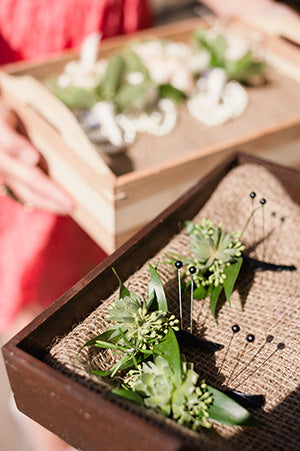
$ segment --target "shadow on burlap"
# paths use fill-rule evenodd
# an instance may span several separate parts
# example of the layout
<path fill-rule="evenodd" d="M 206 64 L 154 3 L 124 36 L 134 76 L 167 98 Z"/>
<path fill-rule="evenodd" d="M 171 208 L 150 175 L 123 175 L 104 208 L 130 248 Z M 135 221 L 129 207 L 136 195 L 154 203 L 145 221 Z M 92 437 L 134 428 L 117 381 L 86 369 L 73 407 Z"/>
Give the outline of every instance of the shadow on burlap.
<path fill-rule="evenodd" d="M 264 409 L 253 413 L 268 426 L 245 428 L 216 425 L 210 430 L 197 434 L 160 415 L 111 396 L 114 401 L 164 428 L 172 428 L 172 433 L 182 435 L 196 448 L 228 450 L 234 449 L 255 450 L 284 450 L 295 451 L 299 449 L 300 429 L 299 352 L 300 280 L 299 276 L 300 260 L 300 208 L 289 197 L 279 182 L 265 169 L 257 165 L 244 165 L 234 169 L 223 179 L 209 200 L 194 219 L 200 221 L 205 217 L 213 220 L 216 224 L 221 222 L 226 230 L 231 232 L 242 229 L 252 208 L 249 193 L 254 190 L 257 194 L 254 204 L 259 206 L 259 199 L 263 197 L 267 200 L 264 210 L 264 226 L 262 226 L 262 209 L 256 213 L 254 223 L 250 223 L 242 239 L 247 249 L 252 249 L 250 255 L 259 259 L 277 264 L 296 265 L 297 271 L 272 272 L 268 271 L 254 273 L 249 270 L 242 270 L 231 298 L 232 307 L 223 302 L 218 311 L 218 326 L 209 312 L 209 300 L 194 302 L 194 333 L 209 340 L 224 344 L 224 349 L 212 355 L 184 350 L 188 360 L 194 362 L 196 371 L 210 384 L 218 388 L 235 388 L 246 393 L 265 394 L 266 402 Z M 94 353 L 85 349 L 76 360 L 77 351 L 87 340 L 106 329 L 105 313 L 109 304 L 119 296 L 116 291 L 109 299 L 99 299 L 100 306 L 88 317 L 51 348 L 49 358 L 50 363 L 72 377 L 109 397 L 110 383 L 88 373 L 93 368 L 107 368 L 112 365 L 115 356 L 109 351 Z M 167 295 L 170 311 L 178 314 L 178 296 L 176 274 L 165 265 L 159 264 L 159 272 Z M 171 240 L 150 262 L 154 265 L 168 252 L 175 252 L 182 255 L 188 255 L 188 237 L 183 230 Z M 125 282 L 126 286 L 140 295 L 146 295 L 149 277 L 148 266 L 146 262 L 140 269 Z M 232 335 L 231 327 L 238 323 L 241 329 L 228 346 Z M 255 342 L 248 345 L 244 353 L 247 333 L 255 334 Z M 188 326 L 189 307 L 187 302 L 184 306 L 184 324 Z M 277 350 L 277 343 L 285 343 L 285 349 Z M 268 334 L 274 337 L 273 342 L 265 343 Z M 253 251 L 254 240 L 258 244 Z"/>

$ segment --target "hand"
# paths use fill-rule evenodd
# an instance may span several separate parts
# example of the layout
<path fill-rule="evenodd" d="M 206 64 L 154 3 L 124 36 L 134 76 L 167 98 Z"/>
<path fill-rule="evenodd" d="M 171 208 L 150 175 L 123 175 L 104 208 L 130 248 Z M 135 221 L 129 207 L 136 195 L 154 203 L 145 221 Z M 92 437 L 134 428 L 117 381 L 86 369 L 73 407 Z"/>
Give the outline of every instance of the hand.
<path fill-rule="evenodd" d="M 217 15 L 221 17 L 236 17 L 245 18 L 258 17 L 263 15 L 277 13 L 277 11 L 281 13 L 293 16 L 297 14 L 290 8 L 285 5 L 276 3 L 272 0 L 228 0 L 224 1 L 214 0 L 201 0 L 201 3 L 205 4 L 209 8 Z"/>
<path fill-rule="evenodd" d="M 272 0 L 227 0 L 223 1 L 217 0 L 201 0 L 201 2 L 210 9 L 219 17 L 225 19 L 238 18 L 268 33 L 286 37 L 300 44 L 300 17 L 299 13 L 283 3 Z"/>
<path fill-rule="evenodd" d="M 67 193 L 52 181 L 40 167 L 41 157 L 39 153 L 24 136 L 17 132 L 17 119 L 13 113 L 5 105 L 0 98 L 0 175 L 6 184 L 20 202 L 30 205 L 35 208 L 51 211 L 56 214 L 63 215 L 69 214 L 73 208 L 73 204 L 72 200 Z"/>

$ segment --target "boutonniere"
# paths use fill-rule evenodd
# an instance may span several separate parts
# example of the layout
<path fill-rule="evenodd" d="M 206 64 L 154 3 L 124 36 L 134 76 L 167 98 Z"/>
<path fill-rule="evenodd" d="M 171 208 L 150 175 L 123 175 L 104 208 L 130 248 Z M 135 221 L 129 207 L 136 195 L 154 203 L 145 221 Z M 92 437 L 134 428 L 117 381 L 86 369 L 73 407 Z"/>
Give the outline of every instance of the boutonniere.
<path fill-rule="evenodd" d="M 229 80 L 235 80 L 243 84 L 249 85 L 256 84 L 260 84 L 266 82 L 266 73 L 267 65 L 265 61 L 256 54 L 250 41 L 237 35 L 227 33 L 220 31 L 218 32 L 214 29 L 199 29 L 194 33 L 194 38 L 198 49 L 207 51 L 209 55 L 209 68 L 213 68 L 218 67 L 224 69 Z"/>
<path fill-rule="evenodd" d="M 193 296 L 194 300 L 200 300 L 209 296 L 211 313 L 215 317 L 216 308 L 218 300 L 223 290 L 229 305 L 232 292 L 243 262 L 242 251 L 245 249 L 240 240 L 242 232 L 229 233 L 224 230 L 221 224 L 215 226 L 213 222 L 204 218 L 201 225 L 187 220 L 185 224 L 189 237 L 189 247 L 191 254 L 188 258 L 177 254 L 168 254 L 166 263 L 170 264 L 173 268 L 179 258 L 185 265 L 182 271 L 182 277 L 185 282 L 185 291 L 191 286 L 191 281 L 186 278 L 190 274 L 190 269 L 194 267 L 193 279 L 194 283 Z"/>
<path fill-rule="evenodd" d="M 178 329 L 178 320 L 168 312 L 168 305 L 164 289 L 157 270 L 149 264 L 150 277 L 147 294 L 142 300 L 133 292 L 128 290 L 119 278 L 119 298 L 108 309 L 107 316 L 110 326 L 106 331 L 88 341 L 80 350 L 86 347 L 95 347 L 101 349 L 110 349 L 115 353 L 117 362 L 107 371 L 97 370 L 92 373 L 102 377 L 112 377 L 117 376 L 117 381 L 121 381 L 120 386 L 112 390 L 113 393 L 145 408 L 150 408 L 195 430 L 199 430 L 203 427 L 208 428 L 215 422 L 233 425 L 256 425 L 257 421 L 248 411 L 237 402 L 222 392 L 206 384 L 181 352 L 175 333 Z"/>

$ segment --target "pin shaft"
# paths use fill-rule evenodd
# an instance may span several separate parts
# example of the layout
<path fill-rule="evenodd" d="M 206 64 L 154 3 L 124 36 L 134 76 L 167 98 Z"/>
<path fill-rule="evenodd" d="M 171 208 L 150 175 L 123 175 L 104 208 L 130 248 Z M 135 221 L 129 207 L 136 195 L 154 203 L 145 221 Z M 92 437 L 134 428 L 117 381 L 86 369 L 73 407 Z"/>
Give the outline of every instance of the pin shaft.
<path fill-rule="evenodd" d="M 181 282 L 180 269 L 178 269 L 178 288 L 179 306 L 180 324 L 181 329 L 183 330 L 183 322 L 182 305 L 182 299 L 181 286 Z"/>
<path fill-rule="evenodd" d="M 238 388 L 241 384 L 245 382 L 256 372 L 278 351 L 278 349 L 275 349 L 264 361 L 251 372 L 249 374 L 244 380 L 236 385 L 233 389 L 234 390 Z"/>
<path fill-rule="evenodd" d="M 193 299 L 194 283 L 193 276 L 191 276 L 191 292 L 190 309 L 190 332 L 192 335 L 193 323 Z"/>

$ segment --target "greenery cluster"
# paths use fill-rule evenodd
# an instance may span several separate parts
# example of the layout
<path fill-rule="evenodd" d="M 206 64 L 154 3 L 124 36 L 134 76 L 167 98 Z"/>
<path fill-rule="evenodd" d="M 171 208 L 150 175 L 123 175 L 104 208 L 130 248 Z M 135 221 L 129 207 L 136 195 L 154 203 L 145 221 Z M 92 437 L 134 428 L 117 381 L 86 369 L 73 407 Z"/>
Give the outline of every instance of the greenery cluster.
<path fill-rule="evenodd" d="M 153 81 L 145 64 L 131 46 L 127 46 L 119 52 L 110 57 L 104 74 L 96 76 L 96 87 L 88 89 L 78 86 L 60 87 L 55 78 L 49 80 L 48 85 L 55 95 L 71 109 L 90 109 L 99 101 L 110 101 L 114 103 L 117 112 L 142 110 L 153 107 L 160 98 L 168 98 L 176 102 L 182 102 L 187 98 L 187 94 L 169 83 L 163 84 L 158 84 Z M 197 44 L 197 49 L 205 49 L 209 54 L 209 65 L 205 70 L 216 67 L 224 68 L 229 79 L 233 79 L 243 83 L 250 84 L 255 80 L 265 80 L 266 63 L 256 59 L 251 49 L 237 60 L 226 59 L 226 50 L 228 46 L 225 35 L 221 33 L 212 38 L 206 29 L 200 29 L 195 32 L 195 40 Z M 137 73 L 141 75 L 139 83 L 133 84 L 128 82 L 128 76 L 132 73 Z M 197 73 L 195 77 L 201 75 Z"/>
<path fill-rule="evenodd" d="M 235 80 L 241 83 L 249 85 L 256 83 L 265 81 L 266 77 L 266 70 L 267 66 L 265 61 L 257 58 L 252 50 L 250 49 L 239 58 L 232 60 L 226 56 L 226 51 L 228 47 L 228 43 L 225 35 L 221 32 L 215 35 L 210 32 L 210 30 L 204 29 L 198 29 L 194 35 L 197 46 L 201 49 L 205 49 L 209 52 L 210 58 L 209 66 L 212 68 L 217 67 L 224 69 L 229 79 Z"/>
<path fill-rule="evenodd" d="M 193 369 L 193 364 L 187 362 L 182 354 L 175 334 L 178 322 L 168 311 L 167 300 L 162 283 L 157 271 L 149 264 L 150 277 L 147 297 L 142 300 L 134 293 L 128 290 L 115 272 L 119 282 L 119 298 L 109 309 L 108 314 L 109 328 L 100 335 L 88 341 L 81 349 L 87 346 L 93 346 L 103 349 L 110 349 L 118 355 L 118 360 L 109 371 L 96 370 L 92 373 L 100 376 L 113 377 L 117 374 L 122 383 L 120 387 L 113 390 L 113 393 L 146 408 L 150 408 L 195 430 L 210 427 L 212 422 L 216 421 L 232 425 L 255 425 L 256 421 L 247 410 L 225 394 L 207 385 Z"/>
<path fill-rule="evenodd" d="M 71 109 L 91 109 L 97 102 L 104 101 L 110 101 L 114 103 L 117 112 L 143 110 L 155 105 L 160 98 L 168 98 L 176 102 L 181 102 L 187 97 L 182 91 L 169 84 L 163 84 L 157 85 L 151 78 L 148 70 L 139 57 L 129 46 L 124 49 L 110 58 L 103 76 L 98 78 L 96 86 L 92 89 L 88 89 L 78 86 L 72 86 L 65 88 L 58 86 L 55 79 L 49 80 L 48 85 L 58 98 Z M 131 73 L 137 73 L 141 74 L 141 81 L 136 84 L 129 83 L 127 77 Z"/>
<path fill-rule="evenodd" d="M 160 354 L 152 361 L 143 362 L 141 366 L 136 370 L 129 371 L 125 380 L 129 387 L 144 397 L 144 402 L 146 406 L 155 409 L 159 408 L 166 416 L 171 416 L 181 424 L 190 427 L 194 430 L 198 430 L 202 427 L 210 428 L 209 415 L 208 407 L 213 403 L 213 399 L 209 392 L 206 383 L 202 381 L 196 386 L 199 376 L 193 369 L 193 364 L 182 361 L 182 378 L 178 379 L 175 373 L 167 361 Z"/>
<path fill-rule="evenodd" d="M 240 240 L 241 232 L 229 233 L 222 229 L 222 225 L 215 226 L 213 222 L 204 218 L 201 225 L 190 221 L 186 221 L 185 225 L 190 238 L 190 245 L 191 256 L 187 258 L 176 254 L 168 254 L 166 263 L 170 264 L 173 269 L 176 260 L 180 259 L 186 265 L 182 273 L 183 277 L 187 278 L 190 269 L 193 265 L 196 269 L 193 279 L 195 283 L 195 288 L 193 294 L 194 299 L 201 300 L 210 295 L 210 308 L 214 318 L 217 303 L 223 288 L 227 299 L 230 304 L 230 298 L 243 261 L 241 252 L 245 249 Z M 186 289 L 190 287 L 191 282 L 186 282 Z"/>

